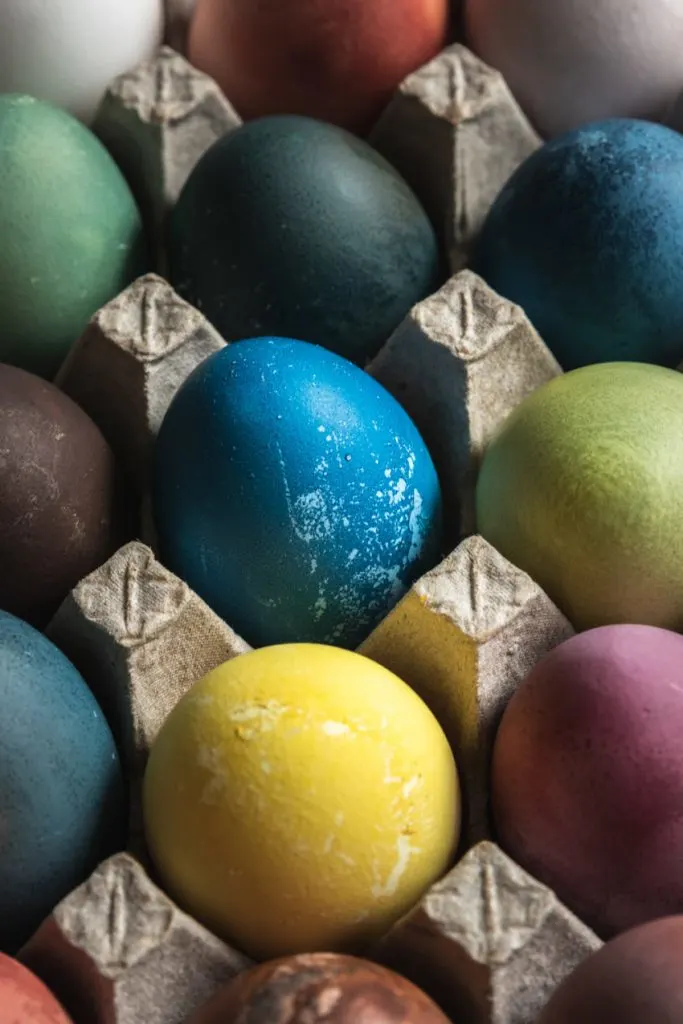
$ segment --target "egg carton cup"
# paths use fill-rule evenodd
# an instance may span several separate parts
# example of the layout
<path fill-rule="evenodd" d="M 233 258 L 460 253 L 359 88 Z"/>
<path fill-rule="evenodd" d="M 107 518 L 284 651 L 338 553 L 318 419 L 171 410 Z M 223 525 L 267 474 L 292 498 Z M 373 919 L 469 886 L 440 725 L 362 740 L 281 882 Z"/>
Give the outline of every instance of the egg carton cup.
<path fill-rule="evenodd" d="M 463 265 L 479 227 L 503 180 L 539 143 L 500 77 L 457 43 L 404 82 L 371 137 L 405 174 L 430 212 L 449 254 L 452 277 L 434 294 L 413 308 L 367 369 L 407 408 L 433 453 L 453 529 L 443 561 L 420 579 L 359 647 L 359 652 L 396 672 L 424 699 L 442 725 L 456 753 L 465 803 L 463 838 L 457 863 L 369 955 L 419 983 L 460 1024 L 531 1024 L 555 988 L 601 941 L 546 889 L 493 844 L 488 803 L 488 770 L 493 736 L 504 705 L 538 658 L 573 633 L 569 623 L 537 585 L 475 533 L 474 486 L 483 449 L 512 408 L 562 371 L 519 307 L 499 296 Z M 48 635 L 76 665 L 98 698 L 115 733 L 130 791 L 129 849 L 108 860 L 57 906 L 19 955 L 53 989 L 77 1024 L 180 1024 L 250 961 L 187 916 L 160 888 L 144 844 L 140 787 L 151 745 L 170 710 L 200 677 L 250 647 L 158 560 L 148 494 L 151 449 L 169 402 L 196 366 L 226 344 L 198 311 L 182 300 L 162 276 L 166 216 L 195 163 L 216 138 L 240 125 L 239 117 L 214 83 L 192 68 L 180 54 L 165 46 L 156 58 L 112 83 L 95 124 L 141 201 L 158 258 L 156 272 L 139 279 L 92 318 L 61 370 L 56 382 L 98 423 L 126 470 L 141 503 L 142 538 L 126 545 L 74 589 L 47 628 Z"/>

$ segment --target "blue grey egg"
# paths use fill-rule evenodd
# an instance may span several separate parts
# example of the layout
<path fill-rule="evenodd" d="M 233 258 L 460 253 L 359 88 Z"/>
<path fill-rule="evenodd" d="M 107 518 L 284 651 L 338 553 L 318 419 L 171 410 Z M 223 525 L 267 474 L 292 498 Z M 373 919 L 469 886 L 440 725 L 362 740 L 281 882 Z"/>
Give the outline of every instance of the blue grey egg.
<path fill-rule="evenodd" d="M 513 175 L 491 209 L 475 249 L 472 266 L 498 293 L 520 305 L 563 367 L 567 370 L 588 364 L 612 361 L 639 361 L 674 367 L 683 359 L 683 135 L 660 125 L 637 120 L 616 119 L 587 125 L 550 142 L 534 153 Z"/>
<path fill-rule="evenodd" d="M 163 561 L 253 646 L 308 641 L 355 647 L 419 577 L 439 559 L 441 537 L 441 498 L 438 475 L 418 430 L 400 404 L 370 376 L 344 358 L 312 344 L 281 338 L 261 338 L 237 342 L 212 356 L 197 368 L 174 398 L 160 430 L 154 457 L 153 505 Z"/>
<path fill-rule="evenodd" d="M 13 954 L 62 898 L 83 881 L 101 860 L 125 846 L 126 826 L 126 799 L 120 764 L 111 731 L 93 695 L 75 667 L 42 633 L 6 612 L 0 612 L 0 949 Z"/>

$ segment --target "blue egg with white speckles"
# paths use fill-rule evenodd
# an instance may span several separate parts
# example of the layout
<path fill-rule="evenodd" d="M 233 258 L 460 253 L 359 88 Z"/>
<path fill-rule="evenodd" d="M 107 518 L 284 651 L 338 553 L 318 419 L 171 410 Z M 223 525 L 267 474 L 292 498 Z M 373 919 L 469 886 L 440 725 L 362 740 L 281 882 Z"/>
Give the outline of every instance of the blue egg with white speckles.
<path fill-rule="evenodd" d="M 155 448 L 153 470 L 153 507 L 162 560 L 253 646 L 308 641 L 352 648 L 360 643 L 420 575 L 440 560 L 441 496 L 437 472 L 417 428 L 398 402 L 373 378 L 342 357 L 307 342 L 269 337 L 238 341 L 210 357 L 197 368 L 175 396 L 164 419 Z"/>
<path fill-rule="evenodd" d="M 70 661 L 42 633 L 6 612 L 0 612 L 0 950 L 13 955 L 61 899 L 87 878 L 101 860 L 124 847 L 126 836 L 126 798 L 120 764 L 111 731 L 91 691 Z"/>
<path fill-rule="evenodd" d="M 663 126 L 642 121 L 617 119 L 587 125 L 550 142 L 532 154 L 511 178 L 492 207 L 475 248 L 472 266 L 496 291 L 521 306 L 565 370 L 588 364 L 610 361 L 640 361 L 674 367 L 683 359 L 683 136 Z"/>

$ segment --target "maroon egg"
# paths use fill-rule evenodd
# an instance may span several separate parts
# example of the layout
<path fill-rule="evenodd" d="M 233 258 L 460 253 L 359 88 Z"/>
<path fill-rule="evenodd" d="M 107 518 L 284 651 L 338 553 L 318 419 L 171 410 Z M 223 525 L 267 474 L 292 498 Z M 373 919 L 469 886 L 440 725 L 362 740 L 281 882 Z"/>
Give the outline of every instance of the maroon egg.
<path fill-rule="evenodd" d="M 112 453 L 100 431 L 85 412 L 55 386 L 20 369 L 0 364 L 0 608 L 42 628 L 78 581 L 107 559 L 128 537 L 130 519 L 125 504 L 123 487 Z"/>
<path fill-rule="evenodd" d="M 349 956 L 322 953 L 284 958 L 265 963 L 237 977 L 219 992 L 216 997 L 191 1018 L 189 1024 L 318 1024 L 449 1024 L 447 1018 L 425 994 L 406 979 L 379 965 Z"/>
<path fill-rule="evenodd" d="M 683 915 L 654 921 L 627 932 L 612 940 L 582 963 L 557 990 L 537 1024 L 680 1024 L 683 1019 Z"/>
<path fill-rule="evenodd" d="M 604 938 L 655 918 L 683 911 L 683 636 L 650 626 L 615 625 L 595 629 L 570 638 L 542 659 L 515 693 L 504 712 L 495 742 L 492 769 L 492 801 L 498 840 L 514 859 L 557 892 L 560 898 Z"/>

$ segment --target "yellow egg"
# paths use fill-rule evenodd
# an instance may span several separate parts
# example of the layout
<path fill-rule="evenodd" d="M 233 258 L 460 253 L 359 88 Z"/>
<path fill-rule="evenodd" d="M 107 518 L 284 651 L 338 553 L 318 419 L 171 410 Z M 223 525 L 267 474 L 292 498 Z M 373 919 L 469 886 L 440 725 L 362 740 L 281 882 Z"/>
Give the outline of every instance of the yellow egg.
<path fill-rule="evenodd" d="M 144 782 L 145 825 L 150 851 L 169 893 L 208 928 L 258 960 L 301 952 L 358 950 L 390 928 L 450 866 L 460 832 L 460 790 L 454 758 L 439 724 L 419 697 L 395 675 L 370 660 L 349 651 L 315 644 L 288 644 L 252 651 L 217 668 L 196 684 L 171 713 L 153 745 Z"/>

